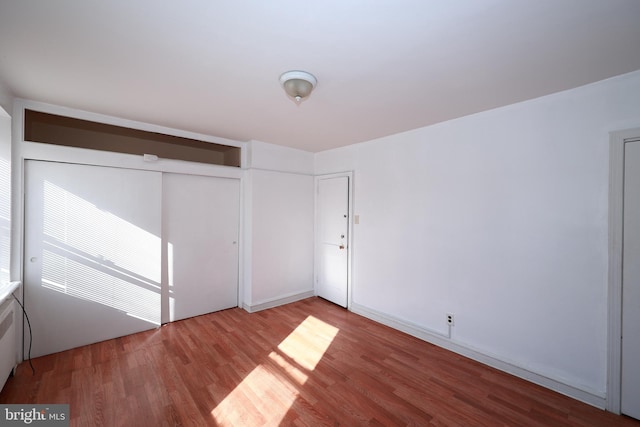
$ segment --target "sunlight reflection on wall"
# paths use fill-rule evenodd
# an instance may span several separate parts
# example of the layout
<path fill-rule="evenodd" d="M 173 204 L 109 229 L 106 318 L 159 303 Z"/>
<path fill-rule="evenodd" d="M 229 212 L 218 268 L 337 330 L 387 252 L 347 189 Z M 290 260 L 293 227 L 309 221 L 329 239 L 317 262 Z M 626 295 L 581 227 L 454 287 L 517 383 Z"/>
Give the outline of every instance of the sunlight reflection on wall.
<path fill-rule="evenodd" d="M 8 282 L 10 279 L 9 267 L 10 259 L 10 194 L 11 196 L 10 181 L 11 167 L 8 159 L 0 158 L 0 283 Z"/>
<path fill-rule="evenodd" d="M 42 283 L 44 287 L 75 297 L 98 303 L 125 312 L 131 316 L 159 325 L 161 305 L 160 300 L 160 238 L 110 213 L 101 210 L 89 202 L 52 183 L 44 181 L 44 205 Z"/>
<path fill-rule="evenodd" d="M 175 303 L 174 272 L 174 247 L 172 243 L 167 242 L 167 256 L 168 262 L 167 266 L 168 278 L 169 306 L 169 320 L 172 321 L 175 319 Z"/>

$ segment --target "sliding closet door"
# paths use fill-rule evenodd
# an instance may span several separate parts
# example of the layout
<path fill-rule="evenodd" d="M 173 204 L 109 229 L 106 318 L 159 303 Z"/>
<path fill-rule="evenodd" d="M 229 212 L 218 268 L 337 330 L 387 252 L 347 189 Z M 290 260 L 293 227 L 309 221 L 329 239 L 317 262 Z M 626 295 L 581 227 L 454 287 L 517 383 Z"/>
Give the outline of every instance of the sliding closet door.
<path fill-rule="evenodd" d="M 169 318 L 163 320 L 173 321 L 232 307 L 238 306 L 238 244 L 240 189 L 239 180 L 201 176 L 165 173 L 163 177 L 163 229 L 166 248 L 168 293 Z"/>
<path fill-rule="evenodd" d="M 25 161 L 25 305 L 31 321 L 33 336 L 32 357 L 43 355 L 156 327 L 160 324 L 161 222 L 161 173 L 38 161 Z"/>

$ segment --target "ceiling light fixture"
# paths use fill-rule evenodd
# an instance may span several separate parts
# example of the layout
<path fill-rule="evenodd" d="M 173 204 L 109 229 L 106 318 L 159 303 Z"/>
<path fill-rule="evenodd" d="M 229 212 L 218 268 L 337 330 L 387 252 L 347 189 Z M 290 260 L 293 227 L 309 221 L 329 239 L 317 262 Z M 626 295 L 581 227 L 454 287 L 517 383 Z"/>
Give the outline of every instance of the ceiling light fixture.
<path fill-rule="evenodd" d="M 280 77 L 280 82 L 286 93 L 299 105 L 306 97 L 308 97 L 317 84 L 317 79 L 310 73 L 303 71 L 290 71 L 283 73 Z"/>

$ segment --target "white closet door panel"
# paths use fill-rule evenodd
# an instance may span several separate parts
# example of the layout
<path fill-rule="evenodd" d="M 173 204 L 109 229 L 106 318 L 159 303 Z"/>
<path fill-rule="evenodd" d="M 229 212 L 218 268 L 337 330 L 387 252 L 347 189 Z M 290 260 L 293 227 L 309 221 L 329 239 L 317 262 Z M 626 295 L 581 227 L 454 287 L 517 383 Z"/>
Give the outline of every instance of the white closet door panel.
<path fill-rule="evenodd" d="M 160 324 L 161 188 L 161 173 L 82 165 L 35 161 L 25 161 L 25 301 L 33 329 L 33 357 L 52 353 L 153 328 Z"/>
<path fill-rule="evenodd" d="M 238 302 L 238 243 L 240 190 L 239 180 L 191 175 L 163 174 L 163 217 L 164 235 L 167 246 L 169 315 L 169 321 L 178 320 L 237 306 Z"/>

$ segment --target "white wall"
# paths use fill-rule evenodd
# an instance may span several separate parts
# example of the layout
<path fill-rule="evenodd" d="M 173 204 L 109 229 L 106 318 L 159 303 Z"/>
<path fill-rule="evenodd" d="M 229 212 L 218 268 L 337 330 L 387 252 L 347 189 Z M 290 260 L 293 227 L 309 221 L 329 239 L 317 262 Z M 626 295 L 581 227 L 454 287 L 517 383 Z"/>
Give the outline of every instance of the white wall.
<path fill-rule="evenodd" d="M 4 109 L 5 113 L 9 113 L 13 111 L 13 96 L 4 82 L 0 78 L 0 108 Z"/>
<path fill-rule="evenodd" d="M 245 176 L 245 246 L 249 251 L 245 256 L 245 282 L 244 305 L 250 312 L 313 295 L 314 202 L 313 183 L 313 154 L 307 152 L 252 140 L 249 144 L 249 169 Z"/>
<path fill-rule="evenodd" d="M 253 140 L 248 145 L 248 167 L 255 169 L 259 169 L 283 172 L 289 172 L 304 175 L 313 175 L 314 169 L 314 157 L 312 153 L 297 149 L 277 145 Z"/>
<path fill-rule="evenodd" d="M 360 144 L 316 154 L 316 174 L 355 170 L 355 214 L 360 215 L 360 224 L 354 227 L 353 300 L 354 304 L 411 326 L 446 333 L 445 312 L 455 313 L 452 342 L 588 393 L 602 404 L 606 391 L 607 321 L 608 131 L 640 126 L 640 71 L 602 82 L 545 97 Z"/>

